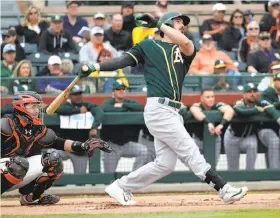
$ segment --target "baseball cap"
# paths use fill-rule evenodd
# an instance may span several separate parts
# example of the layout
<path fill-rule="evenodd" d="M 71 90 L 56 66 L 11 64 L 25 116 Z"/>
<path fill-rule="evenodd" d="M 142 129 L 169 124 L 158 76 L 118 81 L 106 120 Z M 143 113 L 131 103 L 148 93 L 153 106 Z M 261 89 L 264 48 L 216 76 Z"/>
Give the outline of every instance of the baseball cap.
<path fill-rule="evenodd" d="M 68 7 L 72 4 L 77 4 L 77 5 L 81 4 L 77 1 L 73 0 L 68 0 L 66 3 L 67 8 Z"/>
<path fill-rule="evenodd" d="M 275 75 L 274 73 L 274 80 L 280 81 L 280 73 L 276 73 Z"/>
<path fill-rule="evenodd" d="M 213 6 L 212 11 L 226 11 L 226 5 L 225 5 L 222 3 L 217 3 Z"/>
<path fill-rule="evenodd" d="M 155 5 L 163 8 L 167 8 L 168 4 L 168 1 L 163 1 L 157 0 L 155 4 Z"/>
<path fill-rule="evenodd" d="M 94 15 L 94 19 L 99 19 L 97 18 L 105 19 L 105 15 L 102 13 L 98 13 Z"/>
<path fill-rule="evenodd" d="M 4 31 L 2 34 L 3 37 L 8 36 L 16 36 L 16 31 L 12 29 L 11 29 Z"/>
<path fill-rule="evenodd" d="M 268 6 L 271 7 L 275 5 L 280 5 L 280 1 L 278 0 L 269 0 L 268 2 Z"/>
<path fill-rule="evenodd" d="M 93 27 L 91 31 L 91 35 L 101 34 L 104 35 L 104 30 L 100 27 L 97 26 Z"/>
<path fill-rule="evenodd" d="M 70 89 L 69 95 L 73 95 L 82 94 L 83 92 L 83 91 L 79 85 L 74 85 L 71 90 Z"/>
<path fill-rule="evenodd" d="M 134 4 L 131 2 L 123 2 L 122 6 L 122 10 L 124 8 L 132 8 L 133 9 L 134 8 Z"/>
<path fill-rule="evenodd" d="M 263 40 L 266 39 L 271 39 L 271 37 L 270 33 L 266 32 L 261 32 L 259 35 L 259 39 Z"/>
<path fill-rule="evenodd" d="M 202 37 L 202 40 L 213 40 L 212 36 L 208 34 L 204 34 Z"/>
<path fill-rule="evenodd" d="M 118 80 L 120 79 L 116 80 L 113 84 L 113 90 L 116 90 L 122 88 L 122 89 L 126 89 L 127 88 L 122 81 L 123 80 Z"/>
<path fill-rule="evenodd" d="M 61 62 L 61 58 L 59 56 L 53 55 L 54 56 L 50 56 L 48 60 L 48 64 L 50 65 L 59 64 L 63 63 Z"/>
<path fill-rule="evenodd" d="M 277 65 L 274 65 L 269 69 L 273 70 L 280 69 L 280 64 L 275 64 Z"/>
<path fill-rule="evenodd" d="M 247 83 L 249 84 L 245 84 L 243 88 L 243 89 L 244 92 L 248 92 L 252 90 L 254 90 L 258 91 L 257 87 L 252 83 Z"/>
<path fill-rule="evenodd" d="M 222 60 L 216 60 L 215 63 L 215 67 L 214 68 L 216 69 L 225 68 L 226 66 L 225 62 Z"/>
<path fill-rule="evenodd" d="M 16 51 L 16 49 L 14 45 L 12 44 L 6 44 L 3 49 L 3 53 L 14 52 Z"/>
<path fill-rule="evenodd" d="M 52 17 L 51 15 L 51 19 L 52 23 L 54 21 L 61 21 L 62 23 L 63 18 L 62 20 L 62 16 L 58 15 L 53 15 Z"/>

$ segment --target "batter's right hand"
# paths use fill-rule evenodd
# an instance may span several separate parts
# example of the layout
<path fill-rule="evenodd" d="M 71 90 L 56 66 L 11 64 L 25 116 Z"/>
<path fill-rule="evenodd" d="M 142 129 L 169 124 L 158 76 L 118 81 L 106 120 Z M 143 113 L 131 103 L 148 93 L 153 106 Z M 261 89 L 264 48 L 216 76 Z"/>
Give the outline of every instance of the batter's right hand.
<path fill-rule="evenodd" d="M 208 123 L 208 129 L 211 135 L 214 135 L 215 133 L 215 127 L 212 123 Z"/>
<path fill-rule="evenodd" d="M 96 70 L 94 66 L 95 65 L 90 64 L 89 65 L 85 65 L 81 68 L 78 70 L 77 74 L 80 79 L 88 76 L 93 72 L 97 71 Z"/>

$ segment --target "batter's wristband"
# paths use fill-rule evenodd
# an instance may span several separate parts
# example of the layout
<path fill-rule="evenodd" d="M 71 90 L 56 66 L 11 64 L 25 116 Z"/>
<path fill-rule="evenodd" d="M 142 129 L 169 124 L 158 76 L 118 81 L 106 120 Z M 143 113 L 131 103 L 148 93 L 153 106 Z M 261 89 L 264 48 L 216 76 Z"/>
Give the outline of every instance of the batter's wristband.
<path fill-rule="evenodd" d="M 224 119 L 223 118 L 220 124 L 224 126 L 228 124 L 230 122 L 228 120 Z"/>
<path fill-rule="evenodd" d="M 207 124 L 211 123 L 207 118 L 206 116 L 203 120 L 204 123 Z"/>
<path fill-rule="evenodd" d="M 161 27 L 163 23 L 160 21 L 158 21 L 156 26 L 160 31 L 160 27 Z"/>

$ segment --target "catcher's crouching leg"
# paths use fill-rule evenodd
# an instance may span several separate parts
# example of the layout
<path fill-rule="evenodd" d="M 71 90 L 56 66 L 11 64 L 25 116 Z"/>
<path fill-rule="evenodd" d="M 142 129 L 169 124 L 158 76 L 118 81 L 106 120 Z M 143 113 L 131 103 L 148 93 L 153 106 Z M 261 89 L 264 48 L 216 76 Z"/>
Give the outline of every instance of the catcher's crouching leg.
<path fill-rule="evenodd" d="M 10 158 L 10 160 L 6 162 L 5 167 L 2 169 L 0 169 L 1 175 L 1 194 L 2 194 L 15 185 L 21 182 L 25 176 L 29 168 L 29 164 L 27 160 L 26 159 L 22 157 L 17 156 L 15 157 Z"/>
<path fill-rule="evenodd" d="M 19 189 L 19 191 L 22 195 L 20 201 L 21 205 L 31 205 L 38 204 L 40 205 L 53 204 L 57 203 L 60 199 L 59 196 L 46 194 L 45 195 L 44 191 L 50 188 L 57 179 L 59 179 L 63 172 L 63 163 L 61 158 L 55 150 L 45 154 L 42 157 L 42 163 L 44 167 L 43 170 L 44 174 L 34 180 L 30 183 L 23 187 Z"/>

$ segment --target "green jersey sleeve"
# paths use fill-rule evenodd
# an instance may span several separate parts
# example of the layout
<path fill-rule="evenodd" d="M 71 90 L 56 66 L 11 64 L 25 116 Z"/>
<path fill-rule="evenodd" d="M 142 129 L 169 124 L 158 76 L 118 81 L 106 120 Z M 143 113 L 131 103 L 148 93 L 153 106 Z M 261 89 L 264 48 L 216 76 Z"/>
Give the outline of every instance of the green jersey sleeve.
<path fill-rule="evenodd" d="M 137 44 L 128 51 L 126 53 L 130 55 L 134 60 L 135 61 L 135 65 L 134 66 L 138 65 L 140 63 L 144 64 L 144 59 L 145 53 L 144 55 L 143 48 L 144 48 L 149 45 L 146 44 L 149 44 L 147 40 L 143 40 L 143 41 Z"/>

